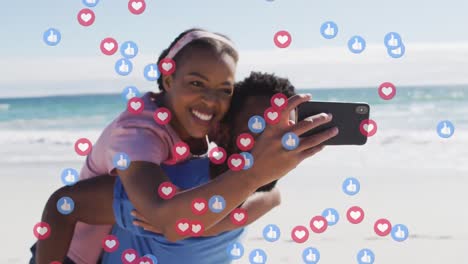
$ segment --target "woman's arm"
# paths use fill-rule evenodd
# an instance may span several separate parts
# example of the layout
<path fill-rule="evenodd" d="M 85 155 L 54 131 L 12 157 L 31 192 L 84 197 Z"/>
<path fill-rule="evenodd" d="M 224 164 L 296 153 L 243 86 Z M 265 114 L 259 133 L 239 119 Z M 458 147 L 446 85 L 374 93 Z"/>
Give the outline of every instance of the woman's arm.
<path fill-rule="evenodd" d="M 300 104 L 309 100 L 311 96 L 302 96 L 298 95 L 289 99 L 288 106 L 280 112 L 280 123 L 267 127 L 256 141 L 255 147 L 251 152 L 255 160 L 253 167 L 245 171 L 228 171 L 206 184 L 196 188 L 178 193 L 173 198 L 166 200 L 160 198 L 157 192 L 157 187 L 163 182 L 168 180 L 167 176 L 154 177 L 157 175 L 165 175 L 161 168 L 154 163 L 139 161 L 132 162 L 127 170 L 122 171 L 117 170 L 126 191 L 130 200 L 137 210 L 142 213 L 152 226 L 160 230 L 167 239 L 174 242 L 187 237 L 176 233 L 176 222 L 181 219 L 197 220 L 203 224 L 204 228 L 208 230 L 223 219 L 234 209 L 251 195 L 257 188 L 280 178 L 299 164 L 302 160 L 315 154 L 323 148 L 320 144 L 338 133 L 331 129 L 305 138 L 301 138 L 301 142 L 295 150 L 285 151 L 280 140 L 285 133 L 290 132 L 300 135 L 307 131 L 330 121 L 331 117 L 324 115 L 318 115 L 289 127 L 289 113 Z M 213 213 L 209 211 L 202 215 L 193 215 L 191 208 L 191 202 L 195 199 L 200 198 L 208 201 L 214 195 L 223 196 L 226 202 L 224 210 L 220 213 Z"/>
<path fill-rule="evenodd" d="M 270 211 L 275 207 L 280 205 L 281 199 L 279 188 L 275 188 L 269 192 L 265 192 L 255 193 L 247 199 L 241 208 L 246 210 L 248 219 L 245 225 L 248 225 L 254 222 L 263 216 Z M 205 231 L 202 236 L 215 236 L 221 233 L 239 228 L 239 226 L 232 223 L 230 216 L 227 216 L 217 224 L 210 229 Z M 148 223 L 144 216 L 137 212 L 138 211 L 133 211 L 132 214 L 137 220 L 133 221 L 135 225 L 139 226 L 148 231 L 156 233 L 161 233 L 161 230 L 156 229 Z"/>

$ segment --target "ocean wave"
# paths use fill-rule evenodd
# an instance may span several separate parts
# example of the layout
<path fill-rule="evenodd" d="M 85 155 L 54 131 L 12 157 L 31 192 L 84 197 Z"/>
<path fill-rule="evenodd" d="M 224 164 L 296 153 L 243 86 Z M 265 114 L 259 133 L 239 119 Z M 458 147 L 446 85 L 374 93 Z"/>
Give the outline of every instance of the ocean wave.
<path fill-rule="evenodd" d="M 8 111 L 10 107 L 10 104 L 0 104 L 0 111 Z"/>
<path fill-rule="evenodd" d="M 23 130 L 2 130 L 0 133 L 0 144 L 11 145 L 26 144 L 61 145 L 73 145 L 78 139 L 83 137 L 87 138 L 93 142 L 98 138 L 102 131 L 100 130 L 78 130 L 74 131 L 60 130 L 31 130 L 27 131 Z"/>

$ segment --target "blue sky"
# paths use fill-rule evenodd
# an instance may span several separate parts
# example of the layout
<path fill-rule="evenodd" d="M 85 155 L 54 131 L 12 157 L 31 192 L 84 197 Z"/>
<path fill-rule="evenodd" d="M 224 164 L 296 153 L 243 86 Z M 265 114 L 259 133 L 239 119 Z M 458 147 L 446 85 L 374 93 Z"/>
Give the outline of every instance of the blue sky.
<path fill-rule="evenodd" d="M 33 83 L 44 88 L 54 86 L 45 82 L 66 81 L 100 81 L 119 82 L 114 73 L 106 71 L 98 74 L 99 69 L 91 68 L 76 75 L 81 78 L 65 78 L 66 73 L 50 72 L 68 65 L 75 65 L 75 72 L 92 64 L 107 63 L 112 70 L 118 55 L 107 58 L 99 52 L 99 44 L 102 39 L 109 36 L 116 38 L 120 44 L 127 40 L 135 41 L 139 46 L 142 64 L 148 63 L 182 31 L 193 26 L 198 26 L 228 35 L 237 44 L 245 63 L 239 66 L 240 77 L 253 68 L 280 72 L 281 68 L 271 66 L 266 60 L 273 57 L 264 52 L 278 52 L 272 41 L 274 33 L 280 30 L 289 30 L 293 40 L 288 50 L 287 57 L 302 57 L 320 54 L 317 50 L 323 47 L 334 49 L 346 49 L 346 42 L 353 35 L 362 35 L 369 44 L 382 45 L 384 35 L 391 31 L 399 32 L 407 44 L 408 62 L 411 57 L 411 43 L 419 51 L 424 50 L 421 45 L 430 45 L 430 52 L 440 52 L 439 57 L 443 60 L 447 59 L 444 55 L 447 51 L 455 52 L 453 61 L 443 61 L 449 66 L 464 59 L 468 61 L 466 46 L 468 47 L 468 15 L 468 1 L 458 0 L 434 1 L 410 1 L 398 0 L 388 1 L 366 0 L 345 1 L 281 0 L 238 0 L 234 1 L 218 0 L 179 0 L 163 1 L 147 0 L 147 7 L 144 14 L 137 16 L 130 14 L 127 8 L 127 0 L 100 0 L 98 5 L 92 9 L 96 14 L 96 22 L 90 27 L 82 27 L 76 20 L 77 11 L 85 7 L 81 0 L 46 0 L 40 1 L 9 1 L 2 4 L 3 14 L 0 18 L 2 41 L 0 71 L 6 74 L 0 78 L 0 91 L 15 86 L 18 93 Z M 42 41 L 42 34 L 49 27 L 58 28 L 62 34 L 62 42 L 56 47 L 46 46 Z M 323 39 L 319 32 L 320 24 L 329 20 L 336 22 L 339 28 L 338 37 L 332 40 Z M 307 80 L 295 70 L 284 70 L 286 75 L 298 80 L 301 86 L 321 85 L 326 86 L 343 86 L 339 83 Z M 127 77 L 124 82 L 141 82 L 138 77 Z M 34 73 L 24 77 L 25 67 Z M 366 60 L 372 60 L 374 55 L 370 50 Z M 466 82 L 461 76 L 468 72 L 460 72 L 460 82 Z M 421 54 L 416 60 L 420 61 L 427 56 Z M 400 62 L 388 62 L 396 65 L 405 66 Z M 362 63 L 362 58 L 357 58 L 356 63 Z M 456 45 L 455 50 L 447 45 Z M 418 83 L 414 80 L 403 83 Z M 364 84 L 357 81 L 354 86 Z M 257 63 L 250 60 L 257 57 Z M 308 65 L 294 65 L 303 68 Z M 446 78 L 453 81 L 453 75 Z M 434 79 L 434 83 L 444 81 Z M 408 69 L 414 68 L 407 64 Z"/>

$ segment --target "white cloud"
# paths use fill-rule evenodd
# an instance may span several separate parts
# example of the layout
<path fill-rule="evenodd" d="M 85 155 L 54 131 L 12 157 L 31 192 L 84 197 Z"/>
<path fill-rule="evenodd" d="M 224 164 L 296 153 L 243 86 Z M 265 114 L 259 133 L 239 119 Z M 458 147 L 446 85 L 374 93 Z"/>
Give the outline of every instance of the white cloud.
<path fill-rule="evenodd" d="M 360 87 L 372 87 L 384 81 L 391 81 L 399 85 L 437 85 L 468 84 L 468 43 L 405 43 L 406 53 L 404 57 L 400 59 L 389 58 L 383 45 L 368 45 L 365 51 L 358 55 L 350 53 L 345 46 L 341 47 L 326 47 L 306 49 L 288 49 L 284 50 L 276 49 L 255 51 L 251 50 L 240 50 L 241 57 L 238 69 L 238 80 L 244 77 L 252 70 L 273 72 L 280 76 L 289 77 L 297 88 Z M 155 85 L 145 81 L 142 74 L 145 65 L 154 61 L 155 56 L 140 54 L 134 61 L 134 72 L 128 77 L 117 76 L 114 71 L 114 63 L 118 58 L 118 54 L 112 57 L 98 56 L 93 57 L 31 58 L 12 58 L 0 61 L 0 90 L 3 96 L 13 95 L 20 96 L 42 93 L 49 94 L 79 93 L 118 92 L 126 85 L 133 84 L 154 89 Z"/>

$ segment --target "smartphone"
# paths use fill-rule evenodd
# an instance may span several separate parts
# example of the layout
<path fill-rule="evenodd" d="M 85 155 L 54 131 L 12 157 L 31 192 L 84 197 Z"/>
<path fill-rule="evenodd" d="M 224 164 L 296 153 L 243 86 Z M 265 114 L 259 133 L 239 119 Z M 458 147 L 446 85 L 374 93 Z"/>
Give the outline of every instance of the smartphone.
<path fill-rule="evenodd" d="M 296 123 L 308 117 L 322 113 L 330 113 L 334 116 L 330 122 L 303 133 L 300 137 L 306 137 L 323 131 L 336 126 L 339 130 L 338 135 L 322 143 L 324 145 L 364 145 L 367 141 L 367 135 L 361 133 L 360 125 L 363 120 L 369 119 L 370 111 L 370 106 L 366 103 L 334 102 L 313 101 L 309 101 L 299 105 L 295 110 L 293 115 Z"/>

